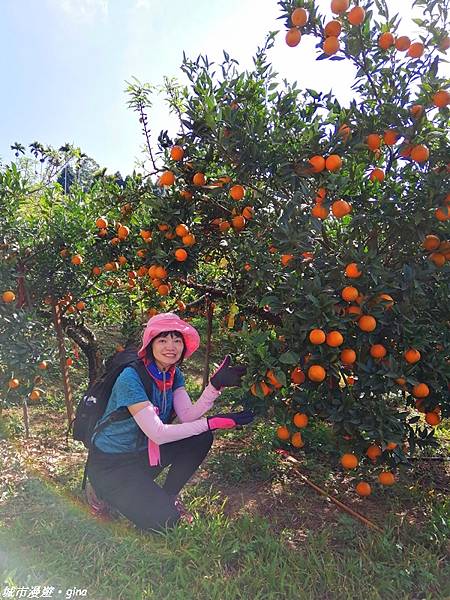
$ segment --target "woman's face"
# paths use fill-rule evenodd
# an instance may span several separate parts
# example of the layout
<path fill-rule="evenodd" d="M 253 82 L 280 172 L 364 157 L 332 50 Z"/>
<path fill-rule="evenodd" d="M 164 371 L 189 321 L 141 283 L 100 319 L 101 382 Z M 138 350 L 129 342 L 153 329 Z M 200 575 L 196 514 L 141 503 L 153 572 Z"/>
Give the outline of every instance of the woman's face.
<path fill-rule="evenodd" d="M 157 367 L 161 370 L 165 370 L 174 365 L 180 360 L 184 349 L 184 342 L 182 337 L 172 333 L 163 334 L 155 338 L 152 342 L 152 351 Z"/>

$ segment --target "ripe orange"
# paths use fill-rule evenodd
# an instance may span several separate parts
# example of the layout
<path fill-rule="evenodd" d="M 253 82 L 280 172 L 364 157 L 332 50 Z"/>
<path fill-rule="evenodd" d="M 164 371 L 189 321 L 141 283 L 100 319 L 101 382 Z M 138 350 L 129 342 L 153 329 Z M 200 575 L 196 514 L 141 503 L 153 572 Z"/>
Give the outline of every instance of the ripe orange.
<path fill-rule="evenodd" d="M 340 43 L 337 37 L 333 36 L 328 36 L 330 37 L 326 37 L 323 43 L 322 48 L 324 53 L 328 55 L 332 55 L 337 53 L 339 51 L 340 47 Z"/>
<path fill-rule="evenodd" d="M 422 243 L 422 247 L 423 246 L 425 250 L 430 251 L 436 250 L 440 246 L 441 242 L 439 236 L 430 234 L 425 237 L 425 238 Z"/>
<path fill-rule="evenodd" d="M 375 133 L 374 133 L 367 135 L 367 144 L 370 150 L 374 151 L 380 148 L 381 142 L 381 136 Z"/>
<path fill-rule="evenodd" d="M 362 274 L 362 273 L 359 269 L 357 263 L 349 263 L 345 268 L 345 275 L 350 278 L 359 278 Z"/>
<path fill-rule="evenodd" d="M 280 440 L 285 441 L 289 440 L 290 437 L 290 433 L 287 427 L 283 425 L 284 426 L 279 426 L 276 431 L 277 436 Z"/>
<path fill-rule="evenodd" d="M 440 415 L 435 412 L 427 412 L 425 416 L 425 420 L 429 425 L 434 426 L 438 425 L 441 421 Z"/>
<path fill-rule="evenodd" d="M 83 311 L 86 307 L 86 305 L 84 301 L 81 300 L 77 302 L 75 306 L 78 311 Z"/>
<path fill-rule="evenodd" d="M 197 186 L 204 186 L 206 183 L 206 179 L 204 174 L 200 172 L 197 172 L 193 177 L 193 184 Z"/>
<path fill-rule="evenodd" d="M 302 384 L 305 380 L 305 375 L 303 371 L 298 367 L 296 367 L 292 372 L 290 376 L 292 382 L 297 385 Z"/>
<path fill-rule="evenodd" d="M 122 225 L 118 228 L 117 233 L 118 237 L 122 240 L 127 239 L 125 238 L 129 236 L 130 230 L 128 227 Z"/>
<path fill-rule="evenodd" d="M 417 119 L 421 117 L 424 111 L 424 109 L 423 105 L 419 104 L 415 104 L 411 106 L 410 111 L 412 117 L 416 119 Z"/>
<path fill-rule="evenodd" d="M 351 212 L 351 205 L 347 202 L 344 200 L 338 200 L 332 203 L 331 209 L 333 214 L 336 218 L 341 218 L 345 216 Z"/>
<path fill-rule="evenodd" d="M 435 211 L 435 216 L 439 221 L 443 222 L 447 221 L 450 217 L 450 210 L 448 206 L 444 207 L 438 207 Z"/>
<path fill-rule="evenodd" d="M 300 432 L 295 432 L 291 437 L 291 443 L 294 447 L 298 448 L 302 448 L 305 444 L 303 440 Z"/>
<path fill-rule="evenodd" d="M 379 168 L 374 168 L 371 172 L 369 176 L 370 181 L 374 181 L 383 182 L 385 177 L 385 174 L 383 170 Z"/>
<path fill-rule="evenodd" d="M 425 162 L 428 160 L 429 156 L 429 149 L 424 145 L 419 144 L 419 145 L 414 146 L 411 151 L 411 159 L 416 162 L 420 163 Z"/>
<path fill-rule="evenodd" d="M 165 284 L 160 284 L 157 289 L 157 293 L 163 296 L 169 295 L 170 289 L 169 285 Z"/>
<path fill-rule="evenodd" d="M 245 226 L 246 222 L 245 218 L 241 215 L 236 215 L 238 216 L 233 217 L 231 221 L 232 226 L 235 230 L 236 231 L 241 231 Z"/>
<path fill-rule="evenodd" d="M 372 444 L 367 448 L 366 453 L 366 454 L 370 460 L 374 461 L 380 456 L 381 456 L 382 452 L 381 448 L 377 445 L 376 444 Z"/>
<path fill-rule="evenodd" d="M 326 338 L 326 335 L 324 331 L 320 329 L 314 329 L 310 332 L 309 337 L 309 339 L 312 344 L 319 345 L 325 342 Z"/>
<path fill-rule="evenodd" d="M 184 155 L 184 151 L 182 147 L 178 145 L 176 145 L 172 147 L 170 151 L 170 155 L 173 160 L 178 161 L 182 160 L 182 159 Z"/>
<path fill-rule="evenodd" d="M 223 233 L 229 230 L 231 226 L 231 224 L 226 220 L 219 222 L 219 230 Z"/>
<path fill-rule="evenodd" d="M 353 469 L 357 467 L 359 462 L 357 457 L 353 454 L 349 453 L 344 453 L 346 454 L 343 454 L 340 460 L 341 464 L 345 469 L 349 470 Z"/>
<path fill-rule="evenodd" d="M 235 185 L 231 187 L 230 191 L 230 195 L 232 199 L 238 201 L 242 200 L 245 194 L 245 190 L 243 186 L 241 185 Z"/>
<path fill-rule="evenodd" d="M 380 484 L 386 486 L 390 486 L 394 484 L 395 482 L 395 477 L 393 473 L 389 471 L 382 471 L 378 476 L 378 480 Z"/>
<path fill-rule="evenodd" d="M 71 262 L 72 264 L 77 266 L 81 265 L 83 261 L 83 257 L 81 255 L 77 254 L 78 255 L 74 255 L 71 259 Z"/>
<path fill-rule="evenodd" d="M 450 47 L 450 38 L 447 34 L 441 41 L 439 46 L 441 50 L 445 51 L 449 49 Z"/>
<path fill-rule="evenodd" d="M 173 172 L 171 171 L 166 171 L 164 172 L 163 172 L 159 179 L 158 184 L 160 186 L 170 186 L 174 184 L 175 180 L 175 176 Z"/>
<path fill-rule="evenodd" d="M 450 102 L 450 93 L 446 90 L 439 90 L 433 95 L 432 100 L 434 105 L 439 108 L 443 108 L 447 106 Z"/>
<path fill-rule="evenodd" d="M 394 442 L 388 442 L 386 446 L 386 449 L 390 451 L 395 449 L 396 448 L 398 444 Z"/>
<path fill-rule="evenodd" d="M 181 192 L 180 190 L 180 195 L 183 199 L 187 200 L 191 200 L 193 196 L 192 193 L 187 190 L 182 190 Z"/>
<path fill-rule="evenodd" d="M 316 204 L 311 210 L 311 214 L 312 216 L 321 220 L 325 220 L 329 214 L 329 212 L 327 208 L 321 204 Z"/>
<path fill-rule="evenodd" d="M 38 364 L 38 368 L 41 370 L 46 370 L 48 368 L 48 364 L 47 361 L 43 360 Z"/>
<path fill-rule="evenodd" d="M 338 130 L 338 134 L 345 140 L 343 141 L 347 141 L 351 133 L 351 130 L 349 126 L 350 125 L 344 124 L 341 125 Z"/>
<path fill-rule="evenodd" d="M 252 219 L 254 215 L 254 211 L 253 207 L 249 206 L 246 206 L 242 211 L 242 215 L 245 219 L 250 220 Z"/>
<path fill-rule="evenodd" d="M 294 27 L 287 31 L 285 38 L 286 43 L 289 47 L 293 47 L 297 46 L 300 42 L 301 38 L 301 34 L 300 30 Z"/>
<path fill-rule="evenodd" d="M 342 335 L 339 331 L 330 331 L 326 336 L 326 342 L 328 346 L 333 347 L 338 347 L 343 344 L 344 339 Z"/>
<path fill-rule="evenodd" d="M 408 56 L 415 59 L 419 58 L 423 55 L 424 51 L 424 45 L 420 42 L 415 42 L 410 45 L 408 50 L 407 55 Z"/>
<path fill-rule="evenodd" d="M 420 360 L 421 359 L 421 355 L 419 351 L 413 348 L 409 348 L 406 352 L 405 350 L 404 356 L 405 360 L 410 364 L 414 364 Z"/>
<path fill-rule="evenodd" d="M 166 279 L 168 274 L 166 269 L 162 266 L 160 265 L 156 265 L 154 271 L 154 277 L 162 280 Z"/>
<path fill-rule="evenodd" d="M 280 259 L 282 266 L 285 267 L 294 259 L 294 255 L 292 254 L 283 254 Z"/>
<path fill-rule="evenodd" d="M 10 290 L 5 290 L 7 291 L 3 292 L 2 297 L 3 302 L 8 304 L 14 302 L 14 301 L 16 297 L 14 293 Z"/>
<path fill-rule="evenodd" d="M 13 378 L 9 380 L 8 384 L 8 388 L 11 389 L 15 389 L 19 387 L 20 383 L 19 379 L 15 378 Z"/>
<path fill-rule="evenodd" d="M 292 12 L 291 17 L 291 21 L 293 26 L 298 27 L 300 27 L 305 26 L 308 20 L 308 12 L 303 8 L 297 8 Z"/>
<path fill-rule="evenodd" d="M 182 248 L 177 248 L 179 249 L 175 250 L 174 254 L 177 261 L 182 262 L 186 261 L 188 257 L 188 254 L 186 250 Z"/>
<path fill-rule="evenodd" d="M 384 294 L 379 294 L 376 299 L 376 303 L 383 301 L 383 304 L 384 308 L 389 309 L 393 307 L 394 303 L 394 299 L 388 294 L 386 294 L 382 293 Z"/>
<path fill-rule="evenodd" d="M 428 396 L 430 392 L 429 387 L 424 383 L 419 383 L 414 386 L 412 390 L 412 395 L 415 397 L 420 399 Z"/>
<path fill-rule="evenodd" d="M 378 40 L 378 44 L 381 49 L 386 50 L 393 46 L 395 42 L 395 39 L 392 33 L 388 32 L 384 32 L 379 36 Z"/>
<path fill-rule="evenodd" d="M 375 344 L 371 346 L 370 351 L 370 355 L 374 358 L 378 359 L 383 358 L 386 356 L 387 352 L 386 348 L 381 344 Z"/>
<path fill-rule="evenodd" d="M 30 392 L 29 397 L 29 399 L 33 401 L 35 401 L 39 399 L 41 395 L 40 391 L 38 389 L 34 389 Z"/>
<path fill-rule="evenodd" d="M 353 364 L 356 360 L 356 352 L 352 349 L 348 348 L 344 348 L 346 349 L 343 349 L 340 355 L 340 358 L 343 364 Z"/>
<path fill-rule="evenodd" d="M 97 266 L 94 266 L 92 269 L 93 276 L 94 275 L 98 276 L 100 275 L 102 271 L 101 267 Z"/>
<path fill-rule="evenodd" d="M 360 6 L 356 6 L 351 9 L 347 15 L 348 21 L 354 26 L 358 26 L 362 24 L 364 22 L 365 18 L 365 10 Z"/>
<path fill-rule="evenodd" d="M 400 377 L 396 379 L 395 380 L 395 381 L 398 385 L 403 386 L 406 384 L 406 379 L 404 377 Z"/>
<path fill-rule="evenodd" d="M 325 379 L 326 375 L 326 371 L 325 370 L 322 366 L 318 365 L 315 364 L 310 366 L 307 373 L 310 380 L 316 382 L 321 382 Z"/>
<path fill-rule="evenodd" d="M 369 315 L 364 315 L 359 318 L 358 323 L 359 328 L 363 331 L 368 332 L 374 331 L 376 329 L 377 323 L 376 319 L 373 316 Z"/>
<path fill-rule="evenodd" d="M 65 362 L 66 364 L 66 366 L 73 366 L 74 361 L 73 360 L 71 357 L 67 357 Z"/>
<path fill-rule="evenodd" d="M 318 173 L 324 170 L 325 168 L 326 163 L 325 158 L 319 155 L 316 155 L 309 159 L 309 162 L 312 168 L 313 173 Z"/>
<path fill-rule="evenodd" d="M 336 154 L 331 154 L 333 155 L 328 156 L 325 163 L 325 166 L 328 171 L 335 172 L 339 170 L 342 166 L 342 160 L 340 156 Z"/>
<path fill-rule="evenodd" d="M 349 0 L 332 0 L 331 3 L 331 9 L 332 13 L 337 14 L 342 14 L 346 12 L 348 10 L 349 6 Z"/>
<path fill-rule="evenodd" d="M 407 36 L 399 36 L 395 41 L 395 45 L 396 49 L 400 51 L 407 51 L 411 43 L 410 38 Z"/>
<path fill-rule="evenodd" d="M 395 145 L 399 138 L 399 133 L 395 130 L 391 129 L 386 131 L 385 131 L 383 135 L 383 139 L 386 145 L 391 145 L 389 146 Z"/>
<path fill-rule="evenodd" d="M 371 491 L 371 487 L 367 482 L 361 481 L 356 485 L 355 489 L 358 495 L 362 497 L 366 497 L 370 495 L 372 490 Z"/>
<path fill-rule="evenodd" d="M 293 418 L 293 422 L 295 426 L 299 428 L 303 428 L 307 426 L 309 420 L 308 416 L 304 413 L 297 412 L 294 416 Z"/>
<path fill-rule="evenodd" d="M 440 267 L 444 266 L 445 262 L 446 262 L 446 258 L 443 254 L 438 252 L 433 252 L 429 257 L 435 265 L 435 266 L 440 268 Z"/>
<path fill-rule="evenodd" d="M 95 222 L 95 225 L 100 229 L 106 229 L 108 226 L 108 222 L 106 218 L 107 217 L 98 217 Z"/>
<path fill-rule="evenodd" d="M 342 26 L 340 22 L 336 20 L 332 20 L 325 25 L 324 32 L 326 37 L 333 37 L 337 38 L 340 34 L 342 29 Z"/>
<path fill-rule="evenodd" d="M 119 265 L 125 265 L 127 262 L 127 258 L 124 256 L 122 255 L 118 257 L 118 261 Z"/>
<path fill-rule="evenodd" d="M 341 292 L 341 296 L 345 301 L 350 302 L 354 301 L 358 298 L 359 294 L 359 292 L 357 288 L 352 286 L 345 286 Z"/>
<path fill-rule="evenodd" d="M 182 242 L 184 245 L 189 247 L 195 244 L 196 240 L 195 235 L 188 233 L 188 234 L 182 237 Z"/>
<path fill-rule="evenodd" d="M 175 233 L 180 237 L 186 236 L 189 232 L 189 228 L 184 224 L 178 224 L 175 229 Z"/>
<path fill-rule="evenodd" d="M 281 382 L 278 379 L 272 370 L 267 370 L 266 374 L 265 376 L 271 385 L 276 389 L 280 389 L 282 386 Z"/>

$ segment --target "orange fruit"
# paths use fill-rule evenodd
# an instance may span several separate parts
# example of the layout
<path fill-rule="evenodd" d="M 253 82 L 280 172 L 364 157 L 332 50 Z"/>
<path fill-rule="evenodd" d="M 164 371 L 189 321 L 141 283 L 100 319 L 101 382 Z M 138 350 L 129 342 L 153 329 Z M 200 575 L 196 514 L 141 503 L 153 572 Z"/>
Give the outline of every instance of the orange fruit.
<path fill-rule="evenodd" d="M 368 332 L 374 331 L 376 329 L 377 323 L 376 319 L 373 316 L 369 315 L 364 315 L 359 318 L 358 323 L 359 328 L 363 331 Z"/>
<path fill-rule="evenodd" d="M 317 155 L 316 155 L 309 159 L 309 162 L 312 168 L 313 173 L 318 173 L 324 170 L 325 168 L 326 162 L 323 156 Z"/>
<path fill-rule="evenodd" d="M 184 224 L 178 224 L 175 229 L 175 233 L 180 237 L 186 236 L 189 232 L 189 231 L 188 227 Z"/>
<path fill-rule="evenodd" d="M 384 178 L 385 178 L 385 174 L 383 170 L 379 168 L 374 168 L 371 172 L 369 176 L 370 181 L 374 181 L 383 182 Z"/>
<path fill-rule="evenodd" d="M 395 482 L 395 477 L 393 473 L 389 471 L 382 471 L 378 476 L 378 482 L 382 485 L 386 486 L 390 486 L 394 484 Z"/>
<path fill-rule="evenodd" d="M 77 255 L 72 256 L 71 261 L 72 264 L 77 266 L 81 265 L 83 261 L 83 257 L 81 255 L 77 254 Z"/>
<path fill-rule="evenodd" d="M 414 104 L 416 105 L 412 105 L 410 109 L 411 116 L 416 119 L 420 118 L 422 115 L 424 111 L 424 109 L 423 105 L 419 104 Z"/>
<path fill-rule="evenodd" d="M 404 377 L 400 377 L 396 379 L 395 380 L 395 381 L 398 385 L 403 386 L 406 384 L 406 379 Z"/>
<path fill-rule="evenodd" d="M 310 332 L 309 337 L 309 339 L 312 344 L 319 345 L 325 342 L 326 338 L 326 335 L 324 331 L 320 329 L 314 329 Z"/>
<path fill-rule="evenodd" d="M 117 233 L 118 237 L 123 240 L 124 239 L 126 239 L 126 236 L 127 238 L 131 230 L 127 227 L 122 225 L 118 228 Z"/>
<path fill-rule="evenodd" d="M 383 135 L 383 139 L 386 145 L 391 145 L 389 146 L 395 145 L 399 138 L 399 133 L 395 130 L 391 129 L 386 131 L 385 131 Z"/>
<path fill-rule="evenodd" d="M 291 22 L 294 27 L 300 27 L 305 26 L 308 20 L 308 12 L 303 8 L 297 8 L 292 12 L 291 17 Z"/>
<path fill-rule="evenodd" d="M 173 172 L 171 171 L 166 171 L 164 172 L 163 172 L 158 181 L 158 185 L 161 186 L 170 186 L 174 184 L 175 180 L 175 176 Z"/>
<path fill-rule="evenodd" d="M 253 207 L 249 206 L 246 206 L 242 211 L 242 215 L 245 219 L 250 220 L 252 219 L 254 215 L 254 211 Z"/>
<path fill-rule="evenodd" d="M 421 144 L 414 146 L 411 151 L 411 159 L 416 162 L 421 163 L 425 162 L 428 160 L 429 156 L 429 149 L 424 145 L 419 145 Z"/>
<path fill-rule="evenodd" d="M 356 485 L 355 489 L 358 495 L 362 497 L 366 497 L 370 495 L 372 490 L 371 491 L 371 487 L 368 482 L 361 481 Z"/>
<path fill-rule="evenodd" d="M 342 14 L 346 12 L 348 10 L 349 6 L 349 0 L 332 0 L 331 3 L 331 9 L 332 13 L 337 14 Z"/>
<path fill-rule="evenodd" d="M 362 273 L 359 269 L 357 263 L 349 263 L 345 268 L 345 275 L 350 278 L 359 278 L 362 274 Z"/>
<path fill-rule="evenodd" d="M 439 108 L 443 108 L 447 106 L 450 102 L 450 93 L 446 90 L 439 90 L 433 95 L 432 100 L 434 105 Z"/>
<path fill-rule="evenodd" d="M 333 155 L 328 156 L 325 163 L 325 166 L 328 171 L 335 172 L 339 170 L 342 166 L 342 160 L 340 156 L 336 154 L 331 154 Z"/>
<path fill-rule="evenodd" d="M 356 353 L 353 349 L 347 348 L 346 348 L 341 351 L 340 356 L 342 363 L 349 365 L 349 364 L 353 364 L 356 360 Z"/>
<path fill-rule="evenodd" d="M 265 375 L 270 384 L 276 389 L 280 389 L 282 386 L 281 382 L 279 381 L 272 370 L 268 370 Z"/>
<path fill-rule="evenodd" d="M 197 186 L 204 186 L 206 183 L 206 179 L 204 174 L 200 172 L 197 172 L 193 177 L 193 184 Z"/>
<path fill-rule="evenodd" d="M 77 302 L 75 306 L 78 311 L 81 311 L 85 309 L 86 307 L 86 306 L 85 302 L 80 300 L 80 301 Z"/>
<path fill-rule="evenodd" d="M 304 446 L 304 442 L 303 440 L 300 432 L 295 432 L 291 437 L 291 443 L 294 447 L 298 448 L 302 448 Z"/>
<path fill-rule="evenodd" d="M 38 368 L 41 370 L 46 370 L 48 368 L 48 364 L 47 361 L 43 360 L 38 364 Z"/>
<path fill-rule="evenodd" d="M 157 225 L 159 226 L 158 227 L 159 231 L 168 231 L 169 229 L 169 225 L 165 223 L 161 223 Z"/>
<path fill-rule="evenodd" d="M 182 190 L 181 192 L 180 190 L 180 195 L 183 199 L 187 200 L 191 200 L 193 196 L 192 193 L 187 190 Z"/>
<path fill-rule="evenodd" d="M 332 204 L 331 208 L 333 215 L 337 218 L 341 218 L 345 216 L 351 212 L 351 205 L 347 202 L 344 200 L 337 200 Z"/>
<path fill-rule="evenodd" d="M 403 355 L 406 361 L 410 364 L 414 364 L 420 360 L 421 359 L 421 355 L 419 351 L 413 348 L 409 348 Z"/>
<path fill-rule="evenodd" d="M 285 441 L 289 440 L 290 436 L 290 433 L 287 427 L 283 425 L 284 426 L 279 426 L 276 431 L 277 436 L 280 440 Z"/>
<path fill-rule="evenodd" d="M 282 266 L 285 267 L 294 259 L 294 255 L 292 254 L 283 254 L 280 259 Z"/>
<path fill-rule="evenodd" d="M 388 442 L 386 446 L 386 449 L 390 451 L 395 449 L 396 448 L 398 444 L 394 442 Z"/>
<path fill-rule="evenodd" d="M 92 274 L 98 276 L 100 275 L 102 271 L 101 267 L 97 266 L 94 266 L 92 269 Z"/>
<path fill-rule="evenodd" d="M 353 469 L 357 467 L 359 462 L 357 457 L 353 454 L 349 453 L 344 453 L 346 454 L 343 454 L 340 460 L 341 464 L 345 469 L 349 470 Z"/>
<path fill-rule="evenodd" d="M 170 290 L 169 286 L 166 284 L 162 284 L 158 286 L 157 291 L 159 295 L 165 296 L 169 294 Z"/>
<path fill-rule="evenodd" d="M 393 46 L 395 42 L 395 39 L 392 33 L 388 32 L 384 32 L 379 36 L 378 40 L 378 44 L 381 49 L 386 50 Z"/>
<path fill-rule="evenodd" d="M 327 208 L 321 204 L 316 204 L 311 210 L 311 214 L 312 216 L 321 220 L 325 220 L 329 214 L 329 212 Z"/>
<path fill-rule="evenodd" d="M 41 395 L 40 391 L 38 389 L 34 389 L 30 392 L 29 397 L 29 399 L 33 401 L 35 401 L 39 399 Z"/>
<path fill-rule="evenodd" d="M 381 136 L 377 134 L 373 133 L 367 136 L 367 144 L 370 150 L 374 151 L 380 148 L 381 142 Z"/>
<path fill-rule="evenodd" d="M 372 444 L 367 448 L 366 453 L 366 454 L 370 460 L 374 461 L 380 456 L 381 456 L 382 452 L 381 448 L 377 445 L 376 444 Z"/>
<path fill-rule="evenodd" d="M 412 390 L 412 395 L 417 398 L 421 399 L 426 397 L 429 395 L 430 391 L 428 386 L 424 383 L 419 383 L 414 386 Z"/>
<path fill-rule="evenodd" d="M 14 293 L 10 290 L 5 290 L 7 291 L 3 292 L 2 297 L 3 302 L 8 304 L 14 302 L 14 301 L 16 297 Z"/>
<path fill-rule="evenodd" d="M 387 352 L 386 348 L 381 344 L 373 344 L 370 349 L 370 355 L 374 358 L 378 359 L 383 358 L 386 356 Z"/>
<path fill-rule="evenodd" d="M 243 199 L 245 194 L 245 190 L 243 186 L 241 185 L 235 185 L 231 187 L 230 191 L 230 195 L 233 200 L 238 201 L 239 201 Z"/>
<path fill-rule="evenodd" d="M 351 130 L 349 126 L 345 123 L 341 125 L 338 130 L 338 134 L 346 141 L 350 135 L 351 134 Z"/>
<path fill-rule="evenodd" d="M 337 347 L 343 344 L 344 339 L 342 335 L 339 331 L 330 331 L 326 336 L 326 342 L 328 346 L 333 347 Z"/>
<path fill-rule="evenodd" d="M 351 9 L 347 15 L 348 20 L 352 26 L 358 26 L 360 25 L 364 22 L 365 18 L 365 10 L 360 6 L 356 6 Z"/>
<path fill-rule="evenodd" d="M 67 357 L 65 362 L 66 366 L 73 366 L 74 361 L 73 360 L 71 357 Z"/>
<path fill-rule="evenodd" d="M 221 221 L 219 225 L 219 230 L 223 233 L 229 230 L 231 226 L 229 222 L 225 220 L 223 221 Z"/>
<path fill-rule="evenodd" d="M 408 56 L 415 59 L 419 58 L 423 55 L 424 51 L 424 45 L 420 42 L 415 42 L 410 45 L 408 50 L 407 55 Z"/>
<path fill-rule="evenodd" d="M 178 161 L 182 160 L 182 159 L 184 155 L 184 151 L 182 147 L 178 145 L 176 145 L 172 147 L 170 151 L 170 155 L 173 160 Z"/>
<path fill-rule="evenodd" d="M 307 426 L 309 420 L 308 416 L 304 413 L 297 412 L 294 416 L 293 418 L 293 422 L 295 426 L 299 428 L 303 428 Z"/>
<path fill-rule="evenodd" d="M 243 229 L 245 226 L 246 222 L 245 218 L 241 215 L 236 215 L 238 216 L 233 217 L 231 221 L 232 227 L 236 230 L 234 231 L 239 231 Z"/>
<path fill-rule="evenodd" d="M 407 51 L 411 43 L 410 38 L 407 36 L 399 36 L 395 41 L 395 45 L 396 49 L 400 51 Z"/>
<path fill-rule="evenodd" d="M 98 217 L 95 222 L 95 225 L 100 229 L 106 229 L 108 226 L 108 222 L 106 218 L 106 217 L 101 216 L 103 217 Z"/>
<path fill-rule="evenodd" d="M 345 286 L 341 292 L 341 296 L 345 301 L 350 302 L 354 301 L 358 298 L 359 294 L 359 292 L 357 288 L 352 286 Z"/>
<path fill-rule="evenodd" d="M 11 389 L 15 389 L 19 387 L 20 383 L 19 379 L 15 378 L 13 378 L 9 380 L 8 384 L 8 388 Z"/>
<path fill-rule="evenodd" d="M 422 243 L 422 247 L 423 246 L 425 250 L 430 251 L 436 250 L 440 246 L 441 242 L 439 237 L 435 235 L 430 234 L 425 237 L 425 238 Z"/>
<path fill-rule="evenodd" d="M 192 234 L 188 234 L 182 237 L 182 243 L 186 246 L 191 246 L 195 244 L 196 240 L 195 236 Z"/>
<path fill-rule="evenodd" d="M 325 379 L 326 375 L 326 371 L 325 370 L 322 366 L 314 364 L 310 366 L 307 373 L 310 380 L 316 382 L 321 382 Z"/>
<path fill-rule="evenodd" d="M 425 415 L 425 420 L 429 425 L 434 426 L 438 425 L 441 421 L 440 415 L 435 412 L 427 412 Z"/>
<path fill-rule="evenodd" d="M 182 262 L 186 261 L 188 257 L 188 254 L 186 250 L 182 248 L 177 248 L 179 249 L 175 250 L 174 254 L 177 261 Z"/>
<path fill-rule="evenodd" d="M 333 55 L 337 53 L 339 51 L 340 47 L 340 43 L 337 37 L 333 36 L 329 36 L 327 37 L 326 37 L 323 43 L 322 48 L 323 52 L 328 55 Z"/>
<path fill-rule="evenodd" d="M 447 34 L 441 41 L 439 46 L 441 50 L 445 51 L 449 49 L 450 47 L 450 38 Z"/>
<path fill-rule="evenodd" d="M 336 20 L 332 20 L 325 25 L 324 32 L 326 37 L 333 37 L 337 38 L 340 34 L 342 30 L 342 26 L 340 22 Z"/>
<path fill-rule="evenodd" d="M 300 30 L 294 27 L 287 31 L 285 38 L 286 44 L 290 47 L 296 47 L 300 42 L 301 38 L 301 34 Z"/>
<path fill-rule="evenodd" d="M 292 382 L 297 385 L 302 384 L 305 380 L 305 375 L 303 371 L 298 367 L 296 367 L 292 372 L 290 376 Z"/>
<path fill-rule="evenodd" d="M 450 217 L 450 210 L 448 206 L 444 207 L 438 207 L 435 211 L 435 216 L 439 221 L 443 222 L 447 221 Z"/>
<path fill-rule="evenodd" d="M 160 265 L 156 265 L 154 270 L 154 274 L 156 278 L 163 280 L 167 278 L 168 274 L 166 269 L 162 266 Z"/>
<path fill-rule="evenodd" d="M 124 256 L 122 255 L 118 257 L 118 261 L 119 265 L 125 265 L 127 262 L 127 258 Z"/>
<path fill-rule="evenodd" d="M 433 252 L 429 257 L 435 265 L 435 266 L 440 268 L 441 267 L 445 265 L 446 259 L 444 255 L 438 252 Z"/>

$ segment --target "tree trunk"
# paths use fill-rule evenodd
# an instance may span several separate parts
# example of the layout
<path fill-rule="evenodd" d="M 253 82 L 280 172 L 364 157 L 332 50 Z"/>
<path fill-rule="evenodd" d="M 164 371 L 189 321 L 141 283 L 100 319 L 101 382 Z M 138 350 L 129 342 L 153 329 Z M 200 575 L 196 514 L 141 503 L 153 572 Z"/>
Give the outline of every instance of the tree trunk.
<path fill-rule="evenodd" d="M 64 343 L 64 338 L 61 320 L 60 307 L 54 300 L 52 305 L 53 313 L 53 319 L 56 332 L 59 353 L 60 365 L 63 382 L 65 401 L 68 421 L 69 425 L 72 423 L 73 417 L 73 401 L 71 388 L 68 373 L 68 367 L 66 363 L 66 355 Z"/>

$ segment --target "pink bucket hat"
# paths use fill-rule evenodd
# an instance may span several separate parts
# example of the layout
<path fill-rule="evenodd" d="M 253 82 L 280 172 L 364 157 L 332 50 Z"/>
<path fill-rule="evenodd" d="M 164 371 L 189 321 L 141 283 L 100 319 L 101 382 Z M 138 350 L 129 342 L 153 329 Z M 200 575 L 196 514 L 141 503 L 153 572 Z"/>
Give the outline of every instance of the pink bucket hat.
<path fill-rule="evenodd" d="M 173 313 L 162 313 L 150 318 L 143 333 L 142 345 L 138 352 L 138 357 L 144 359 L 147 347 L 155 337 L 161 333 L 171 331 L 177 331 L 181 333 L 183 337 L 185 345 L 185 353 L 184 358 L 188 358 L 197 350 L 200 344 L 200 337 L 196 329 Z"/>

